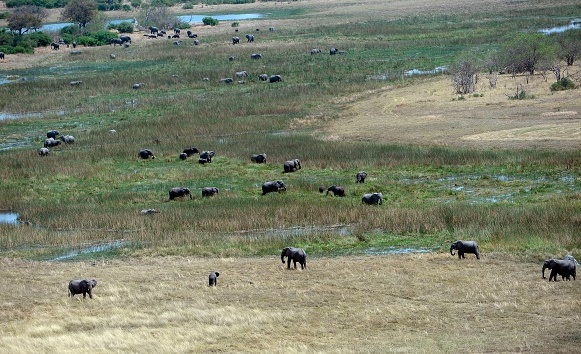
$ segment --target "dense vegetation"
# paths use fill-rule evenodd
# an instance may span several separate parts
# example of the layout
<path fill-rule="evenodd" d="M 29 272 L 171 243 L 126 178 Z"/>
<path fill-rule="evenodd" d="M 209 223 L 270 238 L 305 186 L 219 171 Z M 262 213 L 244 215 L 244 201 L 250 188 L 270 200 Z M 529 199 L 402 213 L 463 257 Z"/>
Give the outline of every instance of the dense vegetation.
<path fill-rule="evenodd" d="M 569 7 L 550 6 L 546 9 L 515 12 L 500 17 L 492 13 L 478 14 L 479 26 L 474 26 L 474 14 L 458 14 L 421 16 L 265 32 L 257 47 L 230 45 L 231 34 L 213 34 L 201 39 L 206 46 L 160 44 L 131 47 L 130 51 L 118 52 L 116 61 L 109 61 L 109 51 L 88 51 L 81 56 L 68 56 L 56 67 L 39 67 L 8 74 L 38 79 L 0 86 L 0 97 L 27 97 L 21 100 L 1 100 L 0 109 L 9 112 L 65 112 L 36 118 L 0 121 L 1 143 L 21 143 L 19 148 L 0 151 L 0 198 L 3 208 L 18 211 L 33 227 L 0 226 L 0 249 L 4 254 L 48 258 L 87 244 L 123 240 L 123 247 L 109 252 L 131 254 L 267 255 L 291 242 L 303 246 L 316 255 L 358 252 L 366 248 L 404 245 L 439 249 L 451 239 L 478 239 L 489 250 L 516 250 L 533 257 L 563 249 L 579 249 L 578 220 L 580 189 L 577 170 L 564 170 L 564 166 L 581 157 L 579 151 L 508 150 L 396 145 L 373 142 L 320 140 L 320 128 L 338 116 L 341 106 L 333 103 L 338 98 L 388 85 L 413 85 L 419 79 L 402 77 L 402 72 L 414 68 L 426 70 L 450 64 L 467 51 L 484 56 L 511 38 L 512 33 L 555 23 L 544 11 L 570 13 Z M 197 192 L 207 185 L 221 188 L 218 198 L 167 202 L 168 189 L 182 184 Z M 76 136 L 77 144 L 56 149 L 44 160 L 35 153 L 48 129 Z M 189 146 L 217 151 L 212 164 L 199 165 L 195 159 L 179 161 L 178 153 Z M 285 194 L 259 195 L 262 181 L 282 179 L 289 187 Z M 346 185 L 349 194 L 344 198 L 324 198 L 317 192 L 320 185 Z M 386 203 L 378 207 L 361 206 L 361 194 L 370 191 L 383 192 Z M 252 74 L 243 86 L 218 83 L 242 68 Z M 281 162 L 300 157 L 305 168 L 297 173 L 282 175 Z M 311 47 L 348 49 L 348 55 L 308 55 Z M 256 77 L 263 72 L 283 75 L 283 82 L 272 84 L 259 82 Z M 365 185 L 354 185 L 355 171 L 366 169 L 372 177 Z M 148 161 L 136 159 L 140 148 L 152 148 L 158 158 Z M 267 152 L 269 164 L 252 165 L 249 154 Z M 138 214 L 145 207 L 161 211 L 149 219 Z M 511 195 L 503 202 L 485 202 L 500 195 Z M 264 56 L 260 61 L 249 58 L 258 49 Z M 368 79 L 382 72 L 389 81 Z M 135 82 L 145 82 L 142 90 L 130 89 Z M 454 188 L 457 183 L 474 192 L 466 193 Z M 76 88 L 67 84 L 72 80 L 84 81 Z M 226 59 L 235 53 L 238 59 L 233 64 Z"/>

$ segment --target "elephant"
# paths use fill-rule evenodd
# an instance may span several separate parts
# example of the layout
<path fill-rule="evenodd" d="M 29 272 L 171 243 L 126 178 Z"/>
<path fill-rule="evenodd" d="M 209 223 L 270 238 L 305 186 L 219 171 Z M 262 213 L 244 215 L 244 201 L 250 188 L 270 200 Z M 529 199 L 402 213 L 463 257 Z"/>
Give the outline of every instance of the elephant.
<path fill-rule="evenodd" d="M 271 32 L 275 31 L 275 28 L 271 26 L 270 28 L 269 26 L 269 31 Z"/>
<path fill-rule="evenodd" d="M 199 40 L 195 39 L 193 42 L 193 43 L 195 46 L 199 45 Z"/>
<path fill-rule="evenodd" d="M 294 172 L 300 169 L 301 169 L 301 164 L 299 159 L 293 159 L 295 160 L 290 160 L 285 162 L 283 165 L 283 172 L 286 173 Z"/>
<path fill-rule="evenodd" d="M 367 193 L 362 196 L 362 203 L 364 203 L 370 205 L 381 205 L 383 197 L 382 198 L 382 193 Z"/>
<path fill-rule="evenodd" d="M 41 156 L 48 156 L 50 152 L 48 148 L 44 147 L 43 147 L 38 150 L 38 154 Z"/>
<path fill-rule="evenodd" d="M 220 80 L 220 82 L 228 84 L 232 83 L 234 80 L 231 78 L 224 78 Z"/>
<path fill-rule="evenodd" d="M 115 45 L 120 45 L 120 47 L 123 43 L 123 41 L 119 38 L 112 38 L 110 41 L 110 45 L 117 46 Z"/>
<path fill-rule="evenodd" d="M 261 59 L 262 57 L 262 55 L 258 53 L 253 53 L 252 55 L 251 53 L 251 58 L 254 59 Z"/>
<path fill-rule="evenodd" d="M 237 78 L 241 78 L 246 77 L 248 76 L 248 72 L 246 71 L 239 71 L 241 72 L 236 72 L 235 75 Z"/>
<path fill-rule="evenodd" d="M 269 77 L 269 83 L 282 82 L 282 78 L 281 75 L 273 75 Z"/>
<path fill-rule="evenodd" d="M 259 76 L 259 80 L 262 81 L 267 81 L 269 79 L 268 75 L 263 73 L 264 74 L 260 74 Z"/>
<path fill-rule="evenodd" d="M 5 53 L 1 51 L 0 52 L 0 59 L 3 60 L 5 59 Z"/>
<path fill-rule="evenodd" d="M 186 160 L 188 157 L 189 156 L 185 153 L 180 153 L 179 155 L 179 159 L 182 160 Z"/>
<path fill-rule="evenodd" d="M 469 241 L 457 240 L 451 244 L 450 249 L 450 254 L 454 256 L 453 250 L 458 250 L 458 259 L 465 258 L 464 253 L 470 253 L 475 254 L 477 259 L 480 259 L 478 245 L 476 241 Z"/>
<path fill-rule="evenodd" d="M 142 159 L 149 159 L 151 156 L 151 159 L 155 159 L 154 153 L 149 149 L 143 149 L 139 151 L 138 156 Z"/>
<path fill-rule="evenodd" d="M 190 38 L 197 38 L 198 36 L 198 35 L 194 33 L 190 30 L 187 31 L 187 36 Z"/>
<path fill-rule="evenodd" d="M 204 158 L 199 158 L 198 161 L 198 163 L 203 165 L 204 164 L 205 164 L 209 162 L 208 159 Z"/>
<path fill-rule="evenodd" d="M 135 89 L 140 89 L 144 87 L 145 87 L 145 83 L 137 83 L 133 84 L 132 88 Z"/>
<path fill-rule="evenodd" d="M 236 60 L 236 56 L 229 56 L 228 59 L 230 61 L 232 61 Z"/>
<path fill-rule="evenodd" d="M 47 130 L 46 136 L 47 134 L 47 138 L 51 138 L 55 139 L 59 134 L 60 136 L 60 132 L 57 130 L 49 130 L 48 132 Z"/>
<path fill-rule="evenodd" d="M 69 85 L 74 87 L 79 86 L 83 84 L 83 81 L 77 80 L 73 81 L 71 81 L 70 80 Z"/>
<path fill-rule="evenodd" d="M 131 37 L 130 37 L 126 35 L 122 35 L 124 36 L 120 36 L 119 38 L 122 42 L 123 43 L 131 43 Z"/>
<path fill-rule="evenodd" d="M 232 44 L 234 45 L 239 44 L 240 40 L 239 37 L 235 36 L 233 37 L 232 38 Z"/>
<path fill-rule="evenodd" d="M 181 33 L 181 29 L 177 28 L 175 28 L 173 29 L 174 33 L 175 34 L 179 34 Z"/>
<path fill-rule="evenodd" d="M 215 152 L 213 151 L 202 151 L 200 154 L 200 158 L 203 158 L 208 160 L 208 162 L 211 162 L 212 158 L 213 157 L 215 156 Z"/>
<path fill-rule="evenodd" d="M 324 185 L 320 185 L 319 187 L 319 191 L 321 194 L 325 192 L 326 187 Z"/>
<path fill-rule="evenodd" d="M 51 43 L 51 46 L 52 50 L 59 50 L 60 48 L 60 44 L 58 43 L 55 42 Z"/>
<path fill-rule="evenodd" d="M 252 162 L 260 164 L 268 162 L 267 161 L 267 157 L 265 153 L 261 153 L 263 154 L 255 154 L 251 155 L 251 160 Z"/>
<path fill-rule="evenodd" d="M 74 136 L 70 135 L 64 135 L 60 137 L 61 141 L 68 145 L 68 144 L 72 144 L 76 141 L 75 140 Z"/>
<path fill-rule="evenodd" d="M 160 30 L 156 27 L 152 26 L 149 27 L 150 33 L 151 34 L 157 34 L 159 31 Z"/>
<path fill-rule="evenodd" d="M 313 55 L 318 54 L 322 52 L 321 49 L 317 48 L 314 48 L 310 50 L 310 54 Z"/>
<path fill-rule="evenodd" d="M 183 153 L 187 154 L 188 157 L 192 156 L 192 155 L 201 152 L 195 147 L 188 147 L 183 150 Z"/>
<path fill-rule="evenodd" d="M 159 211 L 155 209 L 144 209 L 139 212 L 143 215 L 152 215 L 156 213 L 159 213 Z"/>
<path fill-rule="evenodd" d="M 179 198 L 189 195 L 189 199 L 193 199 L 192 195 L 189 188 L 183 187 L 173 187 L 169 192 L 169 200 L 173 200 L 176 198 L 181 197 Z"/>
<path fill-rule="evenodd" d="M 208 197 L 213 196 L 219 193 L 219 189 L 216 187 L 204 187 L 201 192 L 203 197 Z"/>
<path fill-rule="evenodd" d="M 75 294 L 83 294 L 83 298 L 87 298 L 86 297 L 87 292 L 92 300 L 92 289 L 96 287 L 97 283 L 96 279 L 89 280 L 83 279 L 78 279 L 76 280 L 70 280 L 68 288 L 69 290 L 69 297 L 74 297 Z"/>
<path fill-rule="evenodd" d="M 56 140 L 53 138 L 47 138 L 46 140 L 45 138 L 44 147 L 46 148 L 53 147 L 57 146 L 61 144 L 61 141 L 57 140 Z"/>
<path fill-rule="evenodd" d="M 337 54 L 338 50 L 337 48 L 332 47 L 330 50 L 330 55 L 334 55 Z"/>
<path fill-rule="evenodd" d="M 254 42 L 254 36 L 249 34 L 246 34 L 245 36 L 247 40 L 248 43 Z"/>
<path fill-rule="evenodd" d="M 338 196 L 342 197 L 345 196 L 345 191 L 343 187 L 332 185 L 327 190 L 326 195 L 328 195 L 330 191 L 332 192 L 334 196 Z"/>
<path fill-rule="evenodd" d="M 305 251 L 301 248 L 287 247 L 282 250 L 281 257 L 283 265 L 285 262 L 284 257 L 287 257 L 287 269 L 290 269 L 290 265 L 292 260 L 294 263 L 295 270 L 297 262 L 301 265 L 301 269 L 305 269 L 307 265 L 306 260 L 307 257 Z"/>
<path fill-rule="evenodd" d="M 549 281 L 553 280 L 557 282 L 556 275 L 561 275 L 563 280 L 570 280 L 571 275 L 575 281 L 576 277 L 576 263 L 568 259 L 563 260 L 555 259 L 549 259 L 545 260 L 542 269 L 542 278 L 545 279 L 545 275 L 544 273 L 546 268 L 551 269 L 551 272 L 549 277 Z"/>
<path fill-rule="evenodd" d="M 364 183 L 367 176 L 367 173 L 364 171 L 359 171 L 356 175 L 356 183 Z"/>
<path fill-rule="evenodd" d="M 218 277 L 220 273 L 218 272 L 211 272 L 209 275 L 209 286 L 217 286 L 217 277 Z"/>
<path fill-rule="evenodd" d="M 274 192 L 279 192 L 286 191 L 286 187 L 284 183 L 282 181 L 278 180 L 279 181 L 272 181 L 264 182 L 262 185 L 262 195 L 266 195 L 267 193 Z"/>

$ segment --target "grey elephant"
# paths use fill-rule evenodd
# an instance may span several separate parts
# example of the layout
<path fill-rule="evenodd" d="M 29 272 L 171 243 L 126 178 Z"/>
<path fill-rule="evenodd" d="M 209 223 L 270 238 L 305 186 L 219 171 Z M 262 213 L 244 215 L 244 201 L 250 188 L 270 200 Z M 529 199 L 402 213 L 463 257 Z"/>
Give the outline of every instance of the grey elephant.
<path fill-rule="evenodd" d="M 364 171 L 359 171 L 356 175 L 356 183 L 364 183 L 367 176 L 367 173 Z"/>
<path fill-rule="evenodd" d="M 151 159 L 155 159 L 154 153 L 149 149 L 143 149 L 139 151 L 138 156 L 142 159 L 149 159 L 151 156 Z"/>
<path fill-rule="evenodd" d="M 193 199 L 190 189 L 185 187 L 173 187 L 169 192 L 169 200 L 173 200 L 176 198 L 180 198 L 189 195 L 189 199 Z"/>
<path fill-rule="evenodd" d="M 204 187 L 201 192 L 203 197 L 208 197 L 213 196 L 219 193 L 219 189 L 216 187 Z"/>
<path fill-rule="evenodd" d="M 275 192 L 279 192 L 286 191 L 286 187 L 284 183 L 283 182 L 279 180 L 280 181 L 272 181 L 264 182 L 262 185 L 262 195 L 266 195 L 268 193 Z"/>
<path fill-rule="evenodd" d="M 74 136 L 70 135 L 64 135 L 60 137 L 61 141 L 65 143 L 66 145 L 70 144 L 74 144 L 75 140 Z"/>
<path fill-rule="evenodd" d="M 126 35 L 123 35 L 118 38 L 123 42 L 121 43 L 131 43 L 131 37 Z"/>
<path fill-rule="evenodd" d="M 86 294 L 89 294 L 89 297 L 92 298 L 92 289 L 96 287 L 97 283 L 96 279 L 86 280 L 88 279 L 79 279 L 75 280 L 70 280 L 68 287 L 69 291 L 69 297 L 73 297 L 77 294 L 83 294 L 83 298 L 86 298 Z"/>
<path fill-rule="evenodd" d="M 291 160 L 284 162 L 283 167 L 283 172 L 286 173 L 294 172 L 299 170 L 300 168 L 301 170 L 301 164 L 299 159 L 293 159 L 295 160 Z"/>
<path fill-rule="evenodd" d="M 258 53 L 253 53 L 249 56 L 253 59 L 261 59 L 262 57 L 262 55 Z"/>
<path fill-rule="evenodd" d="M 362 196 L 362 203 L 368 204 L 369 205 L 381 205 L 383 200 L 382 193 L 367 193 Z"/>
<path fill-rule="evenodd" d="M 557 282 L 556 275 L 561 275 L 563 280 L 570 280 L 571 275 L 575 281 L 576 277 L 576 263 L 568 259 L 563 260 L 555 259 L 549 259 L 545 260 L 542 269 L 542 278 L 545 279 L 545 269 L 551 269 L 551 272 L 549 276 L 549 281 L 553 280 Z"/>
<path fill-rule="evenodd" d="M 150 26 L 149 29 L 150 30 L 150 34 L 156 34 L 160 31 L 159 30 L 158 28 L 154 26 Z"/>
<path fill-rule="evenodd" d="M 318 54 L 322 52 L 321 49 L 317 48 L 314 48 L 310 50 L 310 54 L 313 55 Z"/>
<path fill-rule="evenodd" d="M 240 38 L 236 36 L 235 36 L 233 37 L 232 38 L 232 43 L 233 45 L 238 44 L 239 44 L 240 40 Z"/>
<path fill-rule="evenodd" d="M 199 150 L 195 147 L 188 147 L 183 150 L 183 153 L 187 154 L 188 157 L 192 156 L 194 154 L 199 153 Z"/>
<path fill-rule="evenodd" d="M 301 265 L 301 269 L 305 269 L 307 265 L 306 260 L 307 257 L 305 251 L 301 248 L 287 247 L 282 250 L 281 257 L 283 265 L 285 262 L 284 258 L 287 257 L 287 269 L 290 269 L 290 265 L 292 260 L 294 263 L 295 270 L 297 262 Z"/>
<path fill-rule="evenodd" d="M 123 41 L 119 38 L 112 38 L 110 41 L 110 45 L 117 46 L 115 45 L 120 45 L 120 47 L 123 43 Z"/>
<path fill-rule="evenodd" d="M 248 43 L 254 42 L 254 36 L 249 34 L 245 34 L 247 35 L 245 36 L 247 40 Z"/>
<path fill-rule="evenodd" d="M 269 77 L 269 83 L 282 82 L 282 78 L 281 75 L 273 75 Z"/>
<path fill-rule="evenodd" d="M 261 154 L 255 154 L 251 155 L 251 160 L 252 162 L 260 164 L 268 162 L 267 161 L 267 157 L 265 153 Z"/>
<path fill-rule="evenodd" d="M 218 272 L 211 272 L 209 275 L 209 286 L 217 286 L 217 277 L 221 274 Z"/>
<path fill-rule="evenodd" d="M 324 185 L 320 185 L 318 189 L 321 194 L 325 192 L 326 188 Z"/>
<path fill-rule="evenodd" d="M 179 154 L 179 159 L 181 160 L 185 160 L 189 157 L 188 156 L 187 154 L 182 152 L 182 153 Z"/>
<path fill-rule="evenodd" d="M 470 253 L 475 254 L 477 259 L 480 259 L 479 253 L 479 249 L 478 245 L 476 241 L 469 241 L 457 240 L 451 244 L 450 249 L 450 254 L 454 256 L 453 250 L 458 250 L 458 259 L 465 258 L 465 253 Z"/>
<path fill-rule="evenodd" d="M 268 79 L 269 78 L 267 74 L 264 73 L 259 75 L 259 80 L 262 81 L 267 81 Z"/>
<path fill-rule="evenodd" d="M 51 138 L 56 139 L 57 136 L 61 134 L 60 133 L 58 130 L 48 130 L 46 134 L 47 138 Z"/>
<path fill-rule="evenodd" d="M 222 78 L 220 81 L 220 82 L 228 84 L 233 83 L 234 79 L 233 81 L 233 78 Z"/>
<path fill-rule="evenodd" d="M 202 151 L 200 154 L 200 159 L 206 159 L 210 164 L 212 161 L 212 157 L 216 156 L 214 151 Z"/>
<path fill-rule="evenodd" d="M 38 150 L 38 154 L 41 156 L 48 156 L 50 152 L 51 151 L 47 148 L 43 147 Z"/>
<path fill-rule="evenodd" d="M 60 145 L 62 141 L 56 140 L 53 138 L 47 138 L 46 140 L 45 138 L 44 147 L 47 148 L 54 147 Z"/>
<path fill-rule="evenodd" d="M 343 187 L 332 185 L 327 190 L 326 195 L 328 195 L 330 191 L 331 192 L 332 192 L 334 196 L 338 196 L 342 197 L 345 196 L 345 191 Z"/>

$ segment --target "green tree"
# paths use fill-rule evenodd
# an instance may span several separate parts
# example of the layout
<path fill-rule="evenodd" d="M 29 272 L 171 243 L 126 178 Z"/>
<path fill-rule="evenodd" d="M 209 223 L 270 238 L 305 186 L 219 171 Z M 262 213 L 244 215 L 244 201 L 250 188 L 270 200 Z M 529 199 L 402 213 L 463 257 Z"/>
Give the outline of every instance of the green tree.
<path fill-rule="evenodd" d="M 521 34 L 516 36 L 502 47 L 499 56 L 499 60 L 500 66 L 512 74 L 523 73 L 528 73 L 533 75 L 541 62 L 546 63 L 552 61 L 557 60 L 557 46 L 545 35 L 537 33 L 535 34 Z"/>
<path fill-rule="evenodd" d="M 571 29 L 555 35 L 556 41 L 559 45 L 559 57 L 566 62 L 568 66 L 573 65 L 574 61 L 580 57 L 581 57 L 581 29 Z"/>
<path fill-rule="evenodd" d="M 79 27 L 83 28 L 92 20 L 96 17 L 97 13 L 97 6 L 94 0 L 71 0 L 64 8 L 61 14 L 62 18 L 79 24 Z"/>
<path fill-rule="evenodd" d="M 20 34 L 26 33 L 28 30 L 38 28 L 42 25 L 42 21 L 48 16 L 48 12 L 43 8 L 37 6 L 29 5 L 17 7 L 9 17 L 8 21 L 10 30 L 16 32 Z"/>

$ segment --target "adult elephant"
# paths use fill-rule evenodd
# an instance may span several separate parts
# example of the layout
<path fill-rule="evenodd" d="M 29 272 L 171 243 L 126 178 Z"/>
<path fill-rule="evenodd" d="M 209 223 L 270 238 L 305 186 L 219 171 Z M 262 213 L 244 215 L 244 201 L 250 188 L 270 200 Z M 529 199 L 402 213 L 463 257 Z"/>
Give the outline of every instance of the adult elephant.
<path fill-rule="evenodd" d="M 367 193 L 362 196 L 362 203 L 364 203 L 370 205 L 381 205 L 382 203 L 382 193 Z"/>
<path fill-rule="evenodd" d="M 200 152 L 198 148 L 194 147 L 188 147 L 183 150 L 183 154 L 184 153 L 189 157 Z"/>
<path fill-rule="evenodd" d="M 563 260 L 555 259 L 549 259 L 545 260 L 542 269 L 542 278 L 545 279 L 545 269 L 552 269 L 549 277 L 549 281 L 553 280 L 557 282 L 556 275 L 561 275 L 563 280 L 570 280 L 571 275 L 575 281 L 576 275 L 576 263 L 568 259 Z"/>
<path fill-rule="evenodd" d="M 123 42 L 121 43 L 131 43 L 131 37 L 126 35 L 123 35 L 118 38 Z"/>
<path fill-rule="evenodd" d="M 480 259 L 479 254 L 479 250 L 477 242 L 473 241 L 469 241 L 457 240 L 451 244 L 450 249 L 450 254 L 454 256 L 453 250 L 458 250 L 458 258 L 465 258 L 465 253 L 470 253 L 475 254 L 477 259 Z"/>
<path fill-rule="evenodd" d="M 149 159 L 151 156 L 151 159 L 155 159 L 154 153 L 149 149 L 143 149 L 139 151 L 138 156 L 142 159 Z"/>
<path fill-rule="evenodd" d="M 112 38 L 110 41 L 110 45 L 117 46 L 115 45 L 120 45 L 120 47 L 123 43 L 123 41 L 119 38 Z"/>
<path fill-rule="evenodd" d="M 5 58 L 5 53 L 1 51 L 0 52 L 0 60 L 4 60 Z"/>
<path fill-rule="evenodd" d="M 209 286 L 217 286 L 217 277 L 221 274 L 218 272 L 211 272 L 209 275 Z"/>
<path fill-rule="evenodd" d="M 208 163 L 211 163 L 212 161 L 212 157 L 216 156 L 214 151 L 202 151 L 200 154 L 200 159 L 204 159 L 207 160 Z"/>
<path fill-rule="evenodd" d="M 359 171 L 356 175 L 356 183 L 364 183 L 367 176 L 367 173 L 364 171 Z"/>
<path fill-rule="evenodd" d="M 318 54 L 322 52 L 321 49 L 317 48 L 314 48 L 310 50 L 310 54 L 313 55 Z"/>
<path fill-rule="evenodd" d="M 240 38 L 236 36 L 232 37 L 232 44 L 234 45 L 239 44 L 240 40 Z"/>
<path fill-rule="evenodd" d="M 279 192 L 286 191 L 286 187 L 284 183 L 282 181 L 278 180 L 279 181 L 272 181 L 264 182 L 262 185 L 262 195 L 266 195 L 268 193 L 275 192 Z"/>
<path fill-rule="evenodd" d="M 59 50 L 60 48 L 60 44 L 58 43 L 55 42 L 51 43 L 51 46 L 52 50 Z"/>
<path fill-rule="evenodd" d="M 201 192 L 203 197 L 208 197 L 213 196 L 219 193 L 219 189 L 216 187 L 204 187 Z"/>
<path fill-rule="evenodd" d="M 47 138 L 46 140 L 45 138 L 44 146 L 45 148 L 49 148 L 57 146 L 61 144 L 61 141 L 57 140 L 56 140 L 53 138 Z"/>
<path fill-rule="evenodd" d="M 305 269 L 307 265 L 306 264 L 306 259 L 307 257 L 305 251 L 301 248 L 287 247 L 282 250 L 281 257 L 283 265 L 285 262 L 285 257 L 287 257 L 287 269 L 290 269 L 290 265 L 292 260 L 294 263 L 294 268 L 297 269 L 297 261 L 301 265 L 301 269 Z"/>
<path fill-rule="evenodd" d="M 267 157 L 265 153 L 261 154 L 255 154 L 251 155 L 251 160 L 252 162 L 260 164 L 268 162 L 267 161 Z"/>
<path fill-rule="evenodd" d="M 73 297 L 77 294 L 83 294 L 83 298 L 86 298 L 86 294 L 89 294 L 89 297 L 92 298 L 92 289 L 96 287 L 97 283 L 96 279 L 86 280 L 88 279 L 79 279 L 75 280 L 70 280 L 68 288 L 69 290 L 69 297 Z"/>
<path fill-rule="evenodd" d="M 173 199 L 184 197 L 184 196 L 189 195 L 189 199 L 193 199 L 190 189 L 185 187 L 173 187 L 169 192 L 169 200 L 175 200 Z"/>
<path fill-rule="evenodd" d="M 158 28 L 154 26 L 150 26 L 149 28 L 150 32 L 150 34 L 155 34 L 157 35 L 159 31 L 159 29 Z"/>
<path fill-rule="evenodd" d="M 43 147 L 38 150 L 38 154 L 41 156 L 48 156 L 50 152 L 48 148 L 44 147 Z"/>
<path fill-rule="evenodd" d="M 283 167 L 283 172 L 286 173 L 294 172 L 300 169 L 301 169 L 301 164 L 299 159 L 293 159 L 295 160 L 291 160 L 284 162 Z"/>
<path fill-rule="evenodd" d="M 245 34 L 247 35 L 245 36 L 247 40 L 248 43 L 254 42 L 254 36 L 249 34 Z"/>
<path fill-rule="evenodd" d="M 273 75 L 269 77 L 269 83 L 282 82 L 282 78 L 281 75 Z"/>
<path fill-rule="evenodd" d="M 331 192 L 332 192 L 334 196 L 341 196 L 341 197 L 345 196 L 345 191 L 343 187 L 332 185 L 327 190 L 326 195 L 328 195 L 330 191 Z"/>
<path fill-rule="evenodd" d="M 75 140 L 74 136 L 70 135 L 64 135 L 60 137 L 61 141 L 62 141 L 66 144 L 74 144 Z"/>
<path fill-rule="evenodd" d="M 253 53 L 250 55 L 252 59 L 261 59 L 262 57 L 262 55 L 258 53 Z"/>
<path fill-rule="evenodd" d="M 259 80 L 262 81 L 267 81 L 269 78 L 267 74 L 264 73 L 259 75 Z"/>
<path fill-rule="evenodd" d="M 51 138 L 56 139 L 57 136 L 61 134 L 60 133 L 58 130 L 48 130 L 46 134 L 47 138 Z"/>

